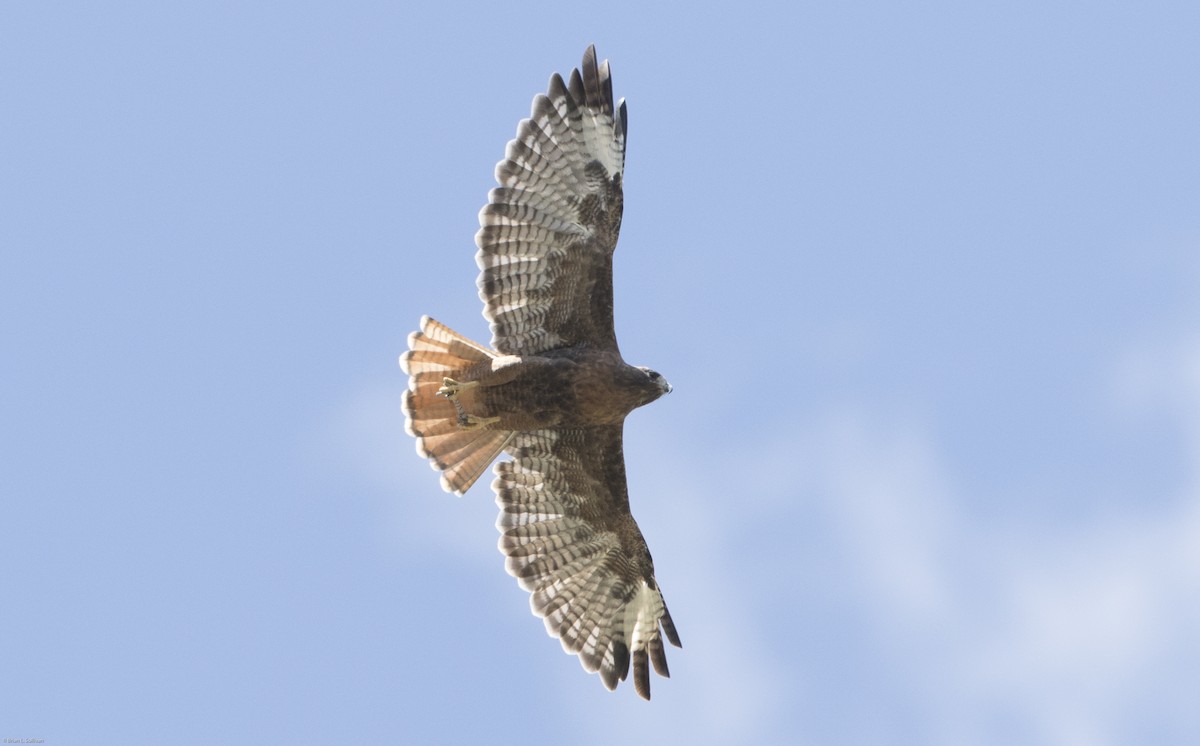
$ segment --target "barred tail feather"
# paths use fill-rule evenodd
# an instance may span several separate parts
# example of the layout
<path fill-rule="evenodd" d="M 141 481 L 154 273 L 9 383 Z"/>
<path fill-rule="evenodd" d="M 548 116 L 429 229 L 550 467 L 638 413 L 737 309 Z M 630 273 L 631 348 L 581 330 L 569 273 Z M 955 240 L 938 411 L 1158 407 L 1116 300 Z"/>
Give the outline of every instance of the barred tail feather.
<path fill-rule="evenodd" d="M 485 429 L 464 430 L 457 425 L 457 411 L 452 401 L 437 395 L 444 378 L 457 378 L 472 367 L 496 357 L 494 353 L 427 316 L 422 318 L 419 331 L 411 333 L 408 340 L 410 350 L 400 357 L 400 366 L 411 377 L 403 403 L 407 431 L 416 438 L 416 451 L 429 461 L 432 468 L 442 472 L 441 485 L 446 491 L 461 495 L 465 493 L 500 453 L 514 434 L 508 431 Z M 459 395 L 460 402 L 470 412 L 474 403 L 475 389 L 464 389 Z"/>

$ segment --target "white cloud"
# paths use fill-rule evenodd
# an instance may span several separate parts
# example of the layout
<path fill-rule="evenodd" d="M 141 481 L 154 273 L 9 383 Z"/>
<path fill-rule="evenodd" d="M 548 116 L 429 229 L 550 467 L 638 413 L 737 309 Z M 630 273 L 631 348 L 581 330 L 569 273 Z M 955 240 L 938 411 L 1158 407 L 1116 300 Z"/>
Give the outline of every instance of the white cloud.
<path fill-rule="evenodd" d="M 803 469 L 832 505 L 842 550 L 852 558 L 848 594 L 856 594 L 873 615 L 878 638 L 918 692 L 926 723 L 937 723 L 936 737 L 945 742 L 1012 742 L 1014 732 L 1042 743 L 1122 743 L 1148 722 L 1175 738 L 1199 736 L 1192 699 L 1172 697 L 1181 689 L 1200 695 L 1194 672 L 1200 665 L 1195 629 L 1200 629 L 1200 480 L 1182 494 L 1154 500 L 1129 494 L 1119 507 L 1079 525 L 1025 521 L 988 523 L 954 506 L 969 504 L 970 496 L 955 492 L 951 470 L 938 460 L 936 443 L 911 424 L 882 423 L 855 416 L 832 416 L 798 448 L 816 448 L 825 462 L 822 470 Z M 1125 390 L 1127 400 L 1164 405 L 1193 439 L 1193 454 L 1200 439 L 1200 343 L 1166 356 L 1126 363 L 1124 379 L 1146 388 Z M 1077 475 L 1084 488 L 1089 476 Z"/>
<path fill-rule="evenodd" d="M 869 585 L 871 596 L 887 604 L 889 613 L 923 624 L 932 616 L 945 612 L 949 587 L 946 564 L 956 522 L 953 506 L 947 498 L 946 471 L 938 462 L 931 444 L 914 429 L 881 435 L 871 432 L 868 425 L 855 416 L 843 414 L 826 421 L 820 442 L 824 444 L 825 468 L 821 484 L 836 506 L 837 523 L 850 554 L 858 560 L 860 577 Z"/>
<path fill-rule="evenodd" d="M 1129 349 L 1121 357 L 1109 379 L 1114 405 L 1130 418 L 1168 417 L 1181 425 L 1189 440 L 1189 466 L 1195 479 L 1200 482 L 1200 336 L 1190 336 L 1182 339 L 1158 338 Z"/>

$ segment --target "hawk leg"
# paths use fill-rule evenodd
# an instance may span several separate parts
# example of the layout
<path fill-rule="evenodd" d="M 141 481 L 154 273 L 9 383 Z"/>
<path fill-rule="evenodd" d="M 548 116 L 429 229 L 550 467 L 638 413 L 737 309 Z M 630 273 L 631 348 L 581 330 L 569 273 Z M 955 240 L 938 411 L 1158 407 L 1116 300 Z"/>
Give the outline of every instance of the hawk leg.
<path fill-rule="evenodd" d="M 457 412 L 457 424 L 461 430 L 475 430 L 500 421 L 500 417 L 478 417 L 467 413 L 458 398 L 459 393 L 464 390 L 472 388 L 479 385 L 477 381 L 460 382 L 447 377 L 443 379 L 443 386 L 439 388 L 437 394 L 447 398 L 453 403 Z"/>

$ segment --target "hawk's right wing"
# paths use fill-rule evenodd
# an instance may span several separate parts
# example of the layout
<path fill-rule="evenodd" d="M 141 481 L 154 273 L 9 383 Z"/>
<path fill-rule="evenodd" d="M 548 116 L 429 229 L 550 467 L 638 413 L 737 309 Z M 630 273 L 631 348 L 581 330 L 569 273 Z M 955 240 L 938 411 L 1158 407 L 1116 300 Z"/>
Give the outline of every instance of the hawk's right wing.
<path fill-rule="evenodd" d="M 494 486 L 501 511 L 497 524 L 502 533 L 498 546 L 507 557 L 506 568 L 531 595 L 531 609 L 544 620 L 549 635 L 560 639 L 564 650 L 577 655 L 586 671 L 599 672 L 604 685 L 610 690 L 627 677 L 632 660 L 635 690 L 645 699 L 650 699 L 649 664 L 662 676 L 669 676 L 662 636 L 679 648 L 680 641 L 655 579 L 652 559 L 643 537 L 629 510 L 622 445 L 621 424 L 580 430 L 545 430 L 516 434 L 505 449 L 514 459 L 497 463 Z"/>

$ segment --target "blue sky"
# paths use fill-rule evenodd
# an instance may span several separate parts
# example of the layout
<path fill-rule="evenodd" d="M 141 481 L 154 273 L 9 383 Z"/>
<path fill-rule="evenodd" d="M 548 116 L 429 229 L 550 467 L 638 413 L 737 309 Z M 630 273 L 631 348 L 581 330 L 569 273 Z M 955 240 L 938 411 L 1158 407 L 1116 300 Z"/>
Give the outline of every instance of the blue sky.
<path fill-rule="evenodd" d="M 161 3 L 8 3 L 0 14 L 0 340 L 1 402 L 0 736 L 70 743 L 569 742 L 1052 744 L 1184 743 L 1200 732 L 1200 175 L 1200 7 L 1194 3 L 648 4 Z M 495 503 L 483 483 L 460 499 L 445 494 L 403 430 L 397 357 L 422 313 L 485 341 L 471 242 L 497 159 L 552 71 L 567 72 L 594 41 L 630 114 L 625 222 L 616 261 L 616 323 L 625 358 L 664 372 L 676 392 L 630 417 L 625 433 L 631 498 L 684 644 L 647 705 L 626 685 L 610 694 L 547 636 L 496 550 Z"/>

